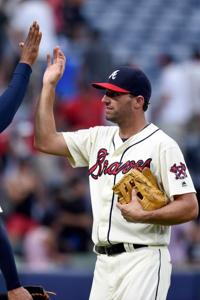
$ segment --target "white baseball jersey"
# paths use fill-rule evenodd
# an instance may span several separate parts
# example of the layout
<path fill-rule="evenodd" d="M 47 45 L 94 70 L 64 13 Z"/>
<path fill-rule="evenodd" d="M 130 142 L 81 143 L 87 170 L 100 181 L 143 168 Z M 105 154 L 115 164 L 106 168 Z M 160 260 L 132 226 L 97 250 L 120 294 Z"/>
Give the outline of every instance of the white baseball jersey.
<path fill-rule="evenodd" d="M 182 153 L 176 142 L 153 124 L 149 124 L 148 126 L 124 142 L 121 139 L 119 135 L 119 128 L 116 126 L 102 126 L 74 132 L 64 132 L 63 135 L 72 157 L 68 159 L 73 167 L 89 167 L 89 178 L 93 215 L 93 227 L 92 236 L 93 242 L 97 245 L 102 245 L 110 243 L 131 243 L 153 245 L 168 245 L 170 238 L 170 226 L 166 226 L 150 224 L 144 224 L 127 222 L 121 215 L 120 211 L 116 206 L 117 196 L 113 194 L 112 188 L 122 177 L 126 173 L 132 168 L 136 168 L 140 170 L 145 167 L 149 167 L 157 179 L 159 184 L 165 191 L 168 196 L 173 202 L 173 196 L 186 193 L 195 192 L 191 177 L 186 166 Z"/>

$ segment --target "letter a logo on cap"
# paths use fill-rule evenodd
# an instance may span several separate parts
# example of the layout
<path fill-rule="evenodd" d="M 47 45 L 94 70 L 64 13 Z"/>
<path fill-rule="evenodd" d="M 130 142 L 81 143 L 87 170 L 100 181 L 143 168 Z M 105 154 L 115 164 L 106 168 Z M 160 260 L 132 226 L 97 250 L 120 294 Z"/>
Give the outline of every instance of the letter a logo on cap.
<path fill-rule="evenodd" d="M 121 70 L 116 70 L 109 76 L 109 80 L 111 77 L 113 80 L 116 79 L 117 73 Z"/>

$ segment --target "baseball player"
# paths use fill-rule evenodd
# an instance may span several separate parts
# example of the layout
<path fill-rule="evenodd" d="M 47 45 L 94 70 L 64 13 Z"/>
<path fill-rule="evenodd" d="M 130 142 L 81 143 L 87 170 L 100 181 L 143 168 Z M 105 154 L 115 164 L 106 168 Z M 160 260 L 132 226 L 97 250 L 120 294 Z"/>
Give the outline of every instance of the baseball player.
<path fill-rule="evenodd" d="M 20 43 L 20 47 L 22 48 L 21 57 L 19 62 L 15 70 L 11 81 L 8 87 L 5 91 L 0 97 L 0 132 L 2 132 L 11 122 L 24 97 L 28 84 L 32 69 L 30 68 L 36 60 L 38 53 L 42 34 L 39 29 L 39 25 L 35 21 L 30 27 L 29 32 L 26 39 L 24 43 Z M 9 241 L 4 227 L 2 223 L 0 223 L 0 268 L 3 274 L 8 292 L 8 300 L 31 300 L 32 298 L 30 294 L 22 287 L 18 276 L 13 254 L 11 246 Z M 0 213 L 2 210 L 0 207 Z"/>
<path fill-rule="evenodd" d="M 127 67 L 118 67 L 109 77 L 107 82 L 99 83 L 93 83 L 93 87 L 105 90 L 102 101 L 105 105 L 105 111 L 106 119 L 113 122 L 117 126 L 103 126 L 72 132 L 57 132 L 53 112 L 56 85 L 63 73 L 65 65 L 65 56 L 57 46 L 54 50 L 53 63 L 49 54 L 48 59 L 48 65 L 43 78 L 43 86 L 40 99 L 38 103 L 35 122 L 35 147 L 43 152 L 67 157 L 73 167 L 88 167 L 93 216 L 93 226 L 92 237 L 97 258 L 92 287 L 89 300 L 162 300 L 166 299 L 170 283 L 171 265 L 168 249 L 171 225 L 189 221 L 197 217 L 198 207 L 195 190 L 183 156 L 176 142 L 167 135 L 155 125 L 147 122 L 145 115 L 151 94 L 151 85 L 146 75 L 140 70 Z M 141 170 L 148 167 L 155 176 L 170 200 L 170 203 L 163 207 L 153 211 L 147 211 L 143 210 L 133 188 L 132 203 L 122 205 L 118 203 L 117 198 L 113 193 L 112 188 L 128 171 L 134 168 Z"/>

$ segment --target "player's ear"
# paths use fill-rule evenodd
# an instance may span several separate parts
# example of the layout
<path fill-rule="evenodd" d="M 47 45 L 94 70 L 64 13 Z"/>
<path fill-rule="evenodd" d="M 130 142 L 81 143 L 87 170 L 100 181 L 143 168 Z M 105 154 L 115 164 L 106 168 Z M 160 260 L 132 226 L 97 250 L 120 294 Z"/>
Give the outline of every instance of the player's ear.
<path fill-rule="evenodd" d="M 135 100 L 134 103 L 135 108 L 138 109 L 143 108 L 144 102 L 144 97 L 141 95 L 137 95 L 139 96 L 135 96 L 134 99 Z"/>

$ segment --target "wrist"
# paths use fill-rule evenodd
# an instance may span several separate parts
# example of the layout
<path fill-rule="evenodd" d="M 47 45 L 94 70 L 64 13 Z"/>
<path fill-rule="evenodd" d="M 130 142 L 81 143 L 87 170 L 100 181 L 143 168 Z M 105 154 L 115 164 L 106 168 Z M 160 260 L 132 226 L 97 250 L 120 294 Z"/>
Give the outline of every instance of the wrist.
<path fill-rule="evenodd" d="M 149 211 L 143 210 L 143 212 L 140 220 L 141 222 L 142 223 L 147 224 L 151 224 L 153 217 L 153 215 L 154 211 Z"/>
<path fill-rule="evenodd" d="M 56 87 L 56 83 L 48 81 L 43 81 L 43 88 L 54 89 L 54 91 Z"/>
<path fill-rule="evenodd" d="M 32 63 L 26 60 L 21 59 L 19 62 L 19 63 L 23 63 L 29 65 L 31 67 L 32 67 Z"/>
<path fill-rule="evenodd" d="M 12 289 L 8 290 L 8 293 L 11 293 L 16 291 L 17 290 L 21 289 L 23 287 L 21 285 Z"/>

